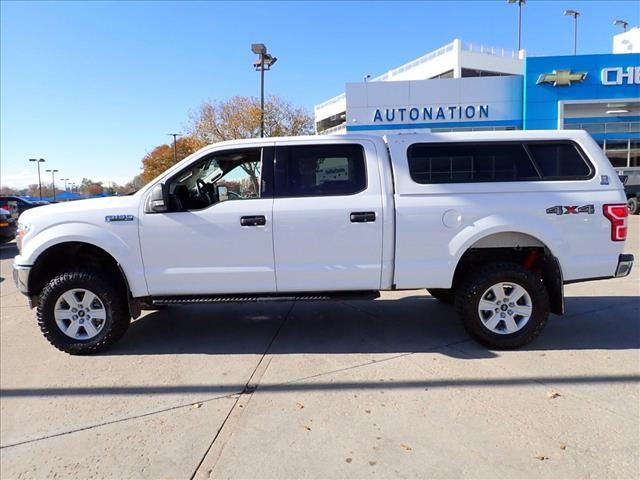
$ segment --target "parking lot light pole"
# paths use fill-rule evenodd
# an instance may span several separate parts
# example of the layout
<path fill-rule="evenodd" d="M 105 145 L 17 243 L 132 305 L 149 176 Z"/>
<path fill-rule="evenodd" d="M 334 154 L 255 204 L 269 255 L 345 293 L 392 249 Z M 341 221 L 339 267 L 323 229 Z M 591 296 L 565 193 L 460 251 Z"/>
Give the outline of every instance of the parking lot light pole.
<path fill-rule="evenodd" d="M 45 159 L 41 158 L 39 159 L 29 159 L 30 162 L 36 162 L 38 167 L 38 179 L 39 197 L 41 201 L 42 199 L 42 187 L 41 180 L 40 167 L 40 163 L 45 162 Z"/>
<path fill-rule="evenodd" d="M 177 137 L 183 135 L 179 133 L 169 133 L 168 135 L 173 137 L 173 141 L 174 159 L 174 164 L 177 163 Z"/>
<path fill-rule="evenodd" d="M 522 8 L 523 6 L 526 2 L 526 0 L 508 0 L 506 1 L 510 4 L 517 4 L 518 6 L 518 51 L 520 51 L 522 47 L 521 37 L 522 27 Z"/>
<path fill-rule="evenodd" d="M 60 170 L 54 169 L 47 169 L 46 172 L 50 172 L 52 175 L 52 184 L 53 198 L 53 202 L 57 201 L 56 200 L 55 185 L 55 173 L 59 171 Z"/>
<path fill-rule="evenodd" d="M 69 178 L 60 178 L 59 180 L 64 182 L 64 190 L 67 191 L 67 183 L 69 180 Z"/>
<path fill-rule="evenodd" d="M 267 49 L 265 45 L 261 43 L 251 44 L 251 48 L 252 52 L 258 55 L 258 58 L 253 65 L 256 71 L 260 71 L 261 77 L 261 98 L 260 103 L 261 107 L 260 122 L 260 137 L 264 137 L 264 72 L 270 70 L 271 66 L 277 62 L 277 58 L 267 53 Z"/>
<path fill-rule="evenodd" d="M 630 23 L 624 20 L 618 19 L 613 22 L 614 26 L 620 26 L 622 27 L 624 32 L 626 32 L 629 24 Z"/>
<path fill-rule="evenodd" d="M 578 19 L 579 15 L 580 17 L 580 12 L 570 9 L 564 11 L 564 15 L 573 17 L 574 19 L 573 52 L 574 55 L 577 55 L 577 39 Z"/>

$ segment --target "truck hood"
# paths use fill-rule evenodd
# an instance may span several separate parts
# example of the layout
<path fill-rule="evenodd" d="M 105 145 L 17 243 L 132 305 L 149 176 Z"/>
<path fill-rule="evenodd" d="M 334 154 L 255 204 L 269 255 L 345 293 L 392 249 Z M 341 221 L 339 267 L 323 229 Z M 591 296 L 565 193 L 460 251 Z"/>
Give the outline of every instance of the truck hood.
<path fill-rule="evenodd" d="M 104 222 L 104 217 L 110 215 L 120 215 L 125 214 L 136 215 L 139 198 L 134 195 L 129 196 L 118 196 L 72 201 L 62 203 L 45 205 L 30 209 L 23 212 L 19 219 L 20 223 L 33 225 L 40 229 L 45 228 L 49 225 L 77 221 L 91 223 Z"/>

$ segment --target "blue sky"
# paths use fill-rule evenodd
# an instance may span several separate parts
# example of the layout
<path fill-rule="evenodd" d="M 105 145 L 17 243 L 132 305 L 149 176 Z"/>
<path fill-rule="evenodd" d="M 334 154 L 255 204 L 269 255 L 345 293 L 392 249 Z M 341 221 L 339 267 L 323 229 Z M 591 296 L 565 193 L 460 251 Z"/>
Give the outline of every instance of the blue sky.
<path fill-rule="evenodd" d="M 281 95 L 312 112 L 313 105 L 342 92 L 345 82 L 358 81 L 367 73 L 376 75 L 458 38 L 495 47 L 516 48 L 517 8 L 504 0 L 476 1 L 235 2 L 109 2 L 3 1 L 0 5 L 1 58 L 0 62 L 1 185 L 23 186 L 37 181 L 34 164 L 28 164 L 29 157 L 45 157 L 47 168 L 58 168 L 62 177 L 123 182 L 139 172 L 141 159 L 152 147 L 170 140 L 166 133 L 183 130 L 189 115 L 203 99 L 220 100 L 235 95 L 259 95 L 259 76 L 252 68 L 251 42 L 264 42 L 279 61 L 267 75 L 267 92 Z M 529 0 L 523 11 L 523 46 L 534 53 L 551 55 L 572 53 L 572 20 L 561 13 L 568 7 L 581 11 L 578 53 L 611 53 L 612 36 L 620 30 L 611 24 L 619 17 L 638 25 L 640 14 L 637 1 L 551 1 Z"/>

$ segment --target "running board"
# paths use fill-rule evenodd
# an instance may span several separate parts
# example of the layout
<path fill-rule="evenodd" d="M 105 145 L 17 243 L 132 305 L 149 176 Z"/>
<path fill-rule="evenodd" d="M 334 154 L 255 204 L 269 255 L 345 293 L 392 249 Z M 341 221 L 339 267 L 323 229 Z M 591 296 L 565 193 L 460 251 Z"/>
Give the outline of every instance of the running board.
<path fill-rule="evenodd" d="M 275 294 L 271 293 L 267 294 L 252 294 L 242 295 L 238 294 L 224 295 L 200 295 L 178 296 L 165 296 L 152 298 L 151 305 L 158 306 L 184 304 L 207 303 L 235 303 L 258 302 L 289 301 L 324 301 L 373 300 L 380 297 L 379 291 L 362 291 L 348 292 L 344 291 L 342 292 L 307 292 Z"/>

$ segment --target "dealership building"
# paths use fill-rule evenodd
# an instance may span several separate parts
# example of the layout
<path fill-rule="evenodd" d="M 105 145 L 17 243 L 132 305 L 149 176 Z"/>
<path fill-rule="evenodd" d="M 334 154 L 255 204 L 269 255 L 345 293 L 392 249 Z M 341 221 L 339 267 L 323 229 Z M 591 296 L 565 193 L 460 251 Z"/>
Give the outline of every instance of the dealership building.
<path fill-rule="evenodd" d="M 345 93 L 315 106 L 315 124 L 317 134 L 360 132 L 381 135 L 394 132 L 426 132 L 533 129 L 583 129 L 589 132 L 605 151 L 616 168 L 640 168 L 640 28 L 634 28 L 614 37 L 612 54 L 557 56 L 533 56 L 526 53 L 469 44 L 457 39 L 447 45 L 381 75 L 358 83 L 347 83 Z"/>

